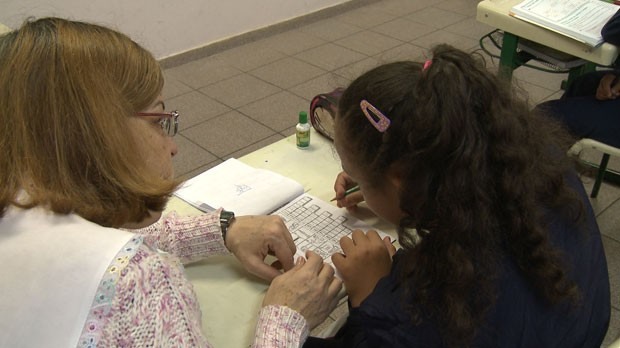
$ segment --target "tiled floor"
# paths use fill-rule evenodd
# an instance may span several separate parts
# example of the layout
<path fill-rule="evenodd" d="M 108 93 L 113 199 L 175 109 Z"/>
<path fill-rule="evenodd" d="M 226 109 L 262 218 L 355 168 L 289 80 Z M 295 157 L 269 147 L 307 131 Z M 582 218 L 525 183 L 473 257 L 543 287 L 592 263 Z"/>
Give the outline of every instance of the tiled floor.
<path fill-rule="evenodd" d="M 345 84 L 363 71 L 380 63 L 400 59 L 422 60 L 429 47 L 437 43 L 448 43 L 463 49 L 477 49 L 479 38 L 494 29 L 475 21 L 477 0 L 384 0 L 374 3 L 280 33 L 179 66 L 165 70 L 167 83 L 163 92 L 170 109 L 179 109 L 182 115 L 181 132 L 176 138 L 180 151 L 174 160 L 177 175 L 188 178 L 229 158 L 241 156 L 292 134 L 297 120 L 298 111 L 308 109 L 310 99 L 315 95 Z M 613 311 L 611 325 L 605 342 L 605 346 L 620 335 L 620 193 L 620 188 L 604 184 L 598 197 L 592 201 L 604 239 L 610 273 Z M 559 85 L 565 75 L 550 74 L 527 68 L 520 68 L 515 71 L 515 82 L 526 91 L 532 104 L 561 96 Z M 586 188 L 591 188 L 592 180 L 584 177 Z M 614 160 L 612 166 L 619 169 L 620 161 Z"/>

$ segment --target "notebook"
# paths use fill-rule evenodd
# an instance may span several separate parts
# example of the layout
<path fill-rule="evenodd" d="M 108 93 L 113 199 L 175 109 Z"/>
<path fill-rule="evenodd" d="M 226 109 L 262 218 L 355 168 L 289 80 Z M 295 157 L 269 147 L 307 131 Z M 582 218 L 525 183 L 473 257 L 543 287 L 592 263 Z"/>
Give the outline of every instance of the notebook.
<path fill-rule="evenodd" d="M 235 159 L 230 159 L 185 182 L 174 194 L 178 197 L 202 211 L 210 212 L 222 207 L 227 210 L 234 211 L 236 215 L 263 215 L 274 214 L 282 217 L 290 232 L 297 247 L 297 255 L 304 256 L 306 250 L 311 250 L 321 255 L 326 262 L 331 264 L 331 254 L 341 251 L 339 241 L 341 237 L 349 235 L 356 229 L 367 230 L 372 229 L 369 225 L 351 215 L 347 211 L 304 192 L 303 186 L 294 180 L 268 170 L 251 167 Z M 381 231 L 377 231 L 382 238 L 389 235 Z"/>
<path fill-rule="evenodd" d="M 595 0 L 525 0 L 511 8 L 510 15 L 520 19 L 545 28 L 574 39 L 584 43 L 592 47 L 596 47 L 603 42 L 601 34 L 601 29 L 610 18 L 618 11 L 619 7 L 611 3 L 605 1 Z"/>

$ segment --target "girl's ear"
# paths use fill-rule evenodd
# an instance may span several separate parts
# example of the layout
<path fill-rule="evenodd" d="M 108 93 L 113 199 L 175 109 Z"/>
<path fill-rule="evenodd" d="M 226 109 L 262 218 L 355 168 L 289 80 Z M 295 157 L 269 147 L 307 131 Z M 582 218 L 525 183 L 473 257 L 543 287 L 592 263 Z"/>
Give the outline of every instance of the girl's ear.
<path fill-rule="evenodd" d="M 391 186 L 397 189 L 399 191 L 402 186 L 402 184 L 404 176 L 404 171 L 402 167 L 399 163 L 394 163 L 390 165 L 390 167 L 386 173 L 387 175 L 387 180 Z"/>

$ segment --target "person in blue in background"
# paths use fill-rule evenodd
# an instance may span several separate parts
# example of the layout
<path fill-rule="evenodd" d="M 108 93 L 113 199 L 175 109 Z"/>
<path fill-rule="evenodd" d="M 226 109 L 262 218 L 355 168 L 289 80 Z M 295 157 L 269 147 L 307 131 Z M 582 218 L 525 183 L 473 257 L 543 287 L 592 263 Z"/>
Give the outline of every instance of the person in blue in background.
<path fill-rule="evenodd" d="M 613 70 L 603 70 L 584 74 L 573 81 L 567 88 L 561 99 L 548 101 L 540 104 L 537 108 L 562 122 L 570 131 L 573 135 L 579 138 L 590 138 L 604 143 L 608 145 L 620 148 L 620 68 L 617 67 Z M 620 47 L 620 13 L 616 13 L 603 28 L 601 33 L 605 41 Z"/>

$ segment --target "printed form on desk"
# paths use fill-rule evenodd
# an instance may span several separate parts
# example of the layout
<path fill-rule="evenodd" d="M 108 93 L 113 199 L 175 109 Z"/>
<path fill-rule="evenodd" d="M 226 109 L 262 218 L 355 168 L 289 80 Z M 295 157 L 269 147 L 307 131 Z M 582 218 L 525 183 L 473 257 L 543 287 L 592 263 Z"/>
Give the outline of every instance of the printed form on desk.
<path fill-rule="evenodd" d="M 603 42 L 601 30 L 607 21 L 618 11 L 619 7 L 611 3 L 599 0 L 524 0 L 511 8 L 509 15 L 577 40 L 594 48 Z"/>
<path fill-rule="evenodd" d="M 345 210 L 304 192 L 303 186 L 294 180 L 268 170 L 254 168 L 234 159 L 229 159 L 185 182 L 174 194 L 181 199 L 203 211 L 210 212 L 222 207 L 233 212 L 238 216 L 249 215 L 278 215 L 282 217 L 292 235 L 297 247 L 297 255 L 304 256 L 306 250 L 311 250 L 321 255 L 326 262 L 331 264 L 331 255 L 336 252 L 341 252 L 339 241 L 341 237 L 349 235 L 356 229 L 367 231 L 370 226 L 351 215 Z M 382 238 L 389 235 L 381 231 L 377 231 Z"/>

